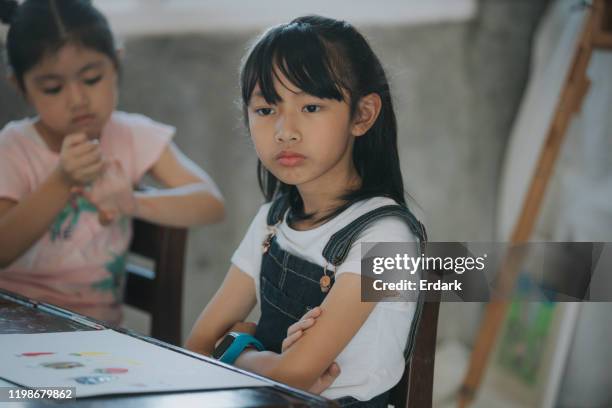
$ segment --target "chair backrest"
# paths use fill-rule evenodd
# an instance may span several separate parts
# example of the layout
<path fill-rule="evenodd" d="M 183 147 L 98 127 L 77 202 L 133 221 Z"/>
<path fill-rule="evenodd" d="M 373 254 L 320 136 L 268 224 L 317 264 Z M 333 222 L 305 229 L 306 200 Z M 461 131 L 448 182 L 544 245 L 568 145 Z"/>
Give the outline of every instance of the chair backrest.
<path fill-rule="evenodd" d="M 414 347 L 411 357 L 407 362 L 402 378 L 391 391 L 389 403 L 396 408 L 424 408 L 432 406 L 433 382 L 438 315 L 439 309 L 439 301 L 425 301 L 421 310 L 421 315 L 414 342 Z"/>
<path fill-rule="evenodd" d="M 151 336 L 174 345 L 181 345 L 182 298 L 184 257 L 187 234 L 187 230 L 182 228 L 173 228 L 156 225 L 140 220 L 134 220 L 133 229 L 133 237 L 130 252 L 154 261 L 154 269 L 150 269 L 136 264 L 129 263 L 126 267 L 127 272 L 124 303 L 151 314 Z"/>

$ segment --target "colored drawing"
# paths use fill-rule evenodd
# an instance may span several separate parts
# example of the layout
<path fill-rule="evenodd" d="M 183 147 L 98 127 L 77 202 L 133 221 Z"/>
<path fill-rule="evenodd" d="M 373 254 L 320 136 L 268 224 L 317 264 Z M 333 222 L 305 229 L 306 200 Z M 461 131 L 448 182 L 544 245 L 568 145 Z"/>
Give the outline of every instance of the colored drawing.
<path fill-rule="evenodd" d="M 83 367 L 83 364 L 76 362 L 53 362 L 49 363 L 42 363 L 41 365 L 48 368 L 59 369 L 69 369 L 79 367 Z"/>
<path fill-rule="evenodd" d="M 80 384 L 87 385 L 97 385 L 109 382 L 113 380 L 117 379 L 117 377 L 105 375 L 96 375 L 92 376 L 86 376 L 76 377 L 74 380 Z"/>
<path fill-rule="evenodd" d="M 103 368 L 99 369 L 93 370 L 98 373 L 109 374 L 123 374 L 128 372 L 128 369 L 124 368 Z"/>
<path fill-rule="evenodd" d="M 265 381 L 223 368 L 112 330 L 93 330 L 87 331 L 0 335 L 0 377 L 28 388 L 63 387 L 74 387 L 79 398 L 104 395 L 140 393 L 144 391 L 163 392 L 267 386 Z M 23 353 L 47 352 L 51 350 L 55 354 L 36 357 L 23 357 Z M 52 344 L 52 349 L 45 346 Z"/>
<path fill-rule="evenodd" d="M 107 355 L 109 354 L 105 352 L 79 352 L 77 353 L 72 353 L 69 355 L 84 357 L 93 357 Z"/>
<path fill-rule="evenodd" d="M 501 342 L 499 356 L 499 364 L 512 373 L 526 385 L 535 386 L 538 371 L 541 365 L 547 338 L 551 327 L 553 313 L 555 308 L 555 303 L 547 302 L 535 303 L 513 302 L 510 307 L 507 326 L 507 332 Z"/>
<path fill-rule="evenodd" d="M 50 352 L 24 352 L 26 353 L 21 353 L 20 356 L 27 357 L 35 357 L 39 356 L 52 355 L 56 353 Z"/>

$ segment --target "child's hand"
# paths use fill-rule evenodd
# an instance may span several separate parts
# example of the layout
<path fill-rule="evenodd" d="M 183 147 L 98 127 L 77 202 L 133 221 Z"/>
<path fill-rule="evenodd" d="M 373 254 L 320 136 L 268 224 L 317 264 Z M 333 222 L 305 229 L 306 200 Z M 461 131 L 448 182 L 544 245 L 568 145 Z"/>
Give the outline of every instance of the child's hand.
<path fill-rule="evenodd" d="M 320 307 L 315 307 L 307 312 L 300 320 L 289 327 L 287 331 L 287 336 L 282 343 L 282 351 L 283 353 L 291 347 L 305 332 L 307 330 L 315 324 L 317 318 L 321 316 L 322 310 Z M 308 391 L 314 394 L 320 394 L 332 385 L 335 380 L 340 374 L 341 371 L 339 365 L 335 362 L 333 362 L 315 383 Z"/>
<path fill-rule="evenodd" d="M 93 141 L 89 140 L 85 133 L 75 133 L 65 137 L 63 141 L 60 153 L 59 170 L 66 181 L 71 185 L 85 185 L 92 182 L 99 176 L 103 169 L 104 164 L 99 145 L 97 140 Z"/>
<path fill-rule="evenodd" d="M 315 383 L 315 384 L 308 389 L 309 392 L 315 394 L 319 395 L 320 394 L 332 385 L 341 372 L 339 365 L 335 362 L 333 362 Z"/>
<path fill-rule="evenodd" d="M 303 334 L 306 330 L 315 324 L 317 318 L 321 315 L 322 311 L 320 307 L 315 307 L 307 312 L 300 320 L 289 327 L 287 331 L 287 337 L 283 340 L 282 345 L 282 352 L 284 352 L 290 348 Z"/>
<path fill-rule="evenodd" d="M 136 212 L 136 201 L 134 197 L 132 184 L 130 179 L 127 175 L 119 161 L 115 160 L 111 160 L 104 165 L 104 170 L 101 176 L 91 185 L 91 190 L 83 190 L 83 195 L 93 204 L 97 207 L 99 214 L 99 220 L 102 225 L 107 225 L 114 221 L 117 217 L 123 214 L 131 215 Z"/>

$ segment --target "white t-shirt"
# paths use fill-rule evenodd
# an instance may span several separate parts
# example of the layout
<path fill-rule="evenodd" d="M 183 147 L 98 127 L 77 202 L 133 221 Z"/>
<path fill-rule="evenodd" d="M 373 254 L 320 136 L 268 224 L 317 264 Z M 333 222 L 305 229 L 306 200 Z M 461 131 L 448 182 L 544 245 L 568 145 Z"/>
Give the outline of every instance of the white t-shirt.
<path fill-rule="evenodd" d="M 372 398 L 392 388 L 401 378 L 404 367 L 404 358 L 403 354 L 416 305 L 409 302 L 379 302 L 361 328 L 336 359 L 341 369 L 341 373 L 332 386 L 321 394 L 325 397 L 333 399 L 348 396 L 364 401 Z M 375 197 L 354 204 L 337 216 L 325 223 L 310 230 L 304 231 L 294 230 L 288 226 L 285 219 L 277 228 L 276 240 L 282 249 L 294 255 L 323 267 L 326 263 L 322 253 L 325 246 L 333 234 L 360 216 L 382 206 L 396 204 L 391 198 Z M 343 273 L 351 273 L 360 274 L 361 264 L 361 242 L 415 242 L 416 247 L 418 241 L 404 220 L 396 216 L 380 218 L 362 231 L 354 242 L 343 264 L 339 265 L 336 271 L 336 278 Z M 252 222 L 244 238 L 232 258 L 232 263 L 254 279 L 257 293 L 258 304 L 260 305 L 259 281 L 262 256 L 262 244 L 269 232 L 267 226 L 267 216 L 271 203 L 262 206 Z"/>

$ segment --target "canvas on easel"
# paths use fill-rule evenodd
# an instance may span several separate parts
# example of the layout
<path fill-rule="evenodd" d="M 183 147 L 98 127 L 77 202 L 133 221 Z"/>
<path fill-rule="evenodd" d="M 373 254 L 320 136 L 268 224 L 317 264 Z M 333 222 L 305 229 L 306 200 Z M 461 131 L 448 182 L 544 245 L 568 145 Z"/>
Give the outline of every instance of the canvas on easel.
<path fill-rule="evenodd" d="M 527 291 L 540 290 L 536 285 L 531 285 L 527 279 L 528 273 L 523 273 L 517 284 L 517 300 L 511 302 L 496 344 L 490 358 L 478 396 L 471 406 L 478 408 L 490 407 L 492 401 L 503 401 L 514 407 L 528 407 L 553 408 L 557 396 L 565 363 L 571 344 L 580 308 L 580 303 L 536 302 L 525 301 Z"/>

